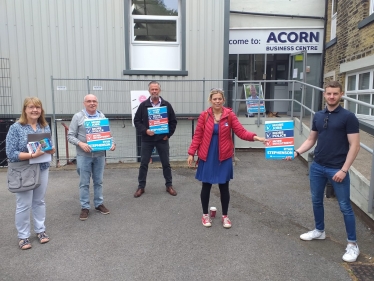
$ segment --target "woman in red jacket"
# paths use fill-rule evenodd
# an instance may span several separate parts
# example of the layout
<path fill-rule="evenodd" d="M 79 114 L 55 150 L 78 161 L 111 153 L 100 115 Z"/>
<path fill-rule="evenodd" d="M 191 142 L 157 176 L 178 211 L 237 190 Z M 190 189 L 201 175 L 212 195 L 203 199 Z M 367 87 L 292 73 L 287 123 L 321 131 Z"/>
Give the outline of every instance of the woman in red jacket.
<path fill-rule="evenodd" d="M 191 145 L 188 151 L 189 155 L 187 161 L 189 166 L 192 165 L 196 151 L 199 159 L 198 167 L 195 178 L 202 181 L 201 200 L 203 210 L 202 223 L 205 227 L 211 227 L 211 220 L 208 211 L 210 192 L 212 184 L 218 184 L 220 189 L 222 210 L 222 222 L 224 228 L 231 228 L 231 222 L 227 215 L 230 198 L 229 187 L 229 182 L 233 177 L 233 164 L 232 159 L 234 147 L 232 140 L 232 136 L 231 129 L 240 139 L 251 141 L 260 141 L 265 143 L 265 138 L 259 137 L 254 133 L 248 131 L 242 126 L 237 117 L 229 108 L 223 107 L 225 101 L 224 92 L 220 89 L 212 89 L 209 96 L 210 108 L 200 114 Z"/>

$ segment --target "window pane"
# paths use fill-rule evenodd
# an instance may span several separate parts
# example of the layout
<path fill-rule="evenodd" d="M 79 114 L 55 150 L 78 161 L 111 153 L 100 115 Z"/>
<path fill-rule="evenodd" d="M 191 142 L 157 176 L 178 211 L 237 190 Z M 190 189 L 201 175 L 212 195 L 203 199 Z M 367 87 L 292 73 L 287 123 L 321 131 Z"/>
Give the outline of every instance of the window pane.
<path fill-rule="evenodd" d="M 370 74 L 369 72 L 367 73 L 359 74 L 359 90 L 365 90 L 369 89 L 369 84 Z"/>
<path fill-rule="evenodd" d="M 229 79 L 235 79 L 237 76 L 237 56 L 239 55 L 234 54 L 230 54 L 229 57 Z"/>
<path fill-rule="evenodd" d="M 132 0 L 132 14 L 135 15 L 148 15 L 169 16 L 177 16 L 178 14 L 178 0 Z"/>
<path fill-rule="evenodd" d="M 333 9 L 332 12 L 333 16 L 337 11 L 337 3 L 338 1 L 337 0 L 333 0 L 332 9 Z"/>
<path fill-rule="evenodd" d="M 348 101 L 347 102 L 347 109 L 352 112 L 355 113 L 356 113 L 356 103 Z M 353 99 L 357 99 L 357 96 L 355 95 L 347 95 L 348 97 Z"/>
<path fill-rule="evenodd" d="M 176 21 L 160 20 L 153 20 L 135 19 L 134 22 L 135 23 L 134 28 L 134 37 L 135 35 L 134 41 L 151 41 L 176 42 Z"/>
<path fill-rule="evenodd" d="M 351 91 L 355 90 L 356 80 L 356 75 L 352 75 L 354 76 L 348 76 L 348 78 L 347 91 Z"/>
<path fill-rule="evenodd" d="M 370 108 L 366 106 L 360 105 L 358 105 L 358 112 L 356 113 L 361 114 L 366 114 L 366 115 L 370 114 Z M 368 103 L 370 103 L 370 95 L 359 95 L 358 98 L 358 100 Z"/>

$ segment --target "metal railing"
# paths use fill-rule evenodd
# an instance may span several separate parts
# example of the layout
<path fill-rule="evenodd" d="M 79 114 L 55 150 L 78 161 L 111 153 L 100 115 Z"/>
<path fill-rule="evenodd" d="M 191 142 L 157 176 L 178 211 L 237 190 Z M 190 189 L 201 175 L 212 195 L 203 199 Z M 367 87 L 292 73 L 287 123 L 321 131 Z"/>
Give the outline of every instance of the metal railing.
<path fill-rule="evenodd" d="M 297 116 L 301 122 L 306 121 L 311 129 L 314 114 L 322 107 L 322 94 L 325 89 L 295 80 L 257 80 L 241 81 L 237 79 L 217 80 L 176 80 L 160 80 L 162 87 L 161 95 L 173 104 L 178 118 L 178 127 L 175 135 L 172 139 L 170 157 L 175 159 L 182 158 L 186 155 L 187 150 L 194 132 L 195 122 L 200 112 L 208 107 L 207 99 L 211 88 L 221 87 L 225 90 L 226 98 L 232 106 L 234 112 L 239 113 L 239 104 L 247 101 L 241 97 L 243 93 L 241 88 L 242 84 L 260 84 L 268 89 L 280 82 L 288 87 L 289 98 L 279 99 L 275 97 L 262 99 L 266 102 L 281 102 L 288 103 L 287 115 L 292 119 Z M 51 77 L 53 100 L 53 119 L 55 123 L 55 130 L 56 144 L 59 148 L 57 152 L 57 165 L 62 160 L 71 161 L 74 157 L 74 153 L 66 142 L 66 129 L 70 120 L 66 116 L 68 111 L 70 119 L 77 109 L 81 108 L 84 94 L 93 93 L 99 97 L 100 109 L 104 105 L 104 113 L 115 122 L 121 119 L 126 123 L 127 127 L 131 127 L 131 115 L 129 97 L 124 98 L 131 90 L 146 89 L 149 80 L 89 79 L 56 79 Z M 138 147 L 138 138 L 134 130 L 120 133 L 116 140 L 124 138 L 123 145 L 127 145 L 126 149 L 121 150 L 114 155 L 108 155 L 108 159 L 120 159 L 120 161 L 132 159 L 136 162 L 139 158 Z M 368 212 L 371 213 L 373 208 L 374 186 L 374 165 L 373 150 L 364 144 L 360 143 L 361 148 L 370 153 L 372 157 Z M 342 98 L 346 107 L 347 103 L 353 103 L 374 109 L 374 105 L 344 96 Z M 55 87 L 66 82 L 69 91 L 55 91 Z M 259 111 L 255 117 L 257 127 L 261 126 L 262 117 Z M 102 91 L 93 91 L 93 86 L 98 84 L 102 85 Z M 65 123 L 63 130 L 59 131 L 58 126 L 59 121 Z M 65 135 L 63 145 L 58 143 L 60 135 Z M 300 136 L 303 132 L 303 125 L 298 128 Z M 62 149 L 68 152 L 63 156 Z M 118 108 L 123 109 L 120 113 Z"/>

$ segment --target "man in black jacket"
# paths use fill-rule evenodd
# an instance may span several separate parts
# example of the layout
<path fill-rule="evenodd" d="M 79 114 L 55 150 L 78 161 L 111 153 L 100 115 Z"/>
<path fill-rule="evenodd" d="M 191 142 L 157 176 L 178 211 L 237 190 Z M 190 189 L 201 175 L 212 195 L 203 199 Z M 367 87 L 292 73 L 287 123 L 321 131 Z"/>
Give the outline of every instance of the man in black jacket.
<path fill-rule="evenodd" d="M 169 160 L 169 138 L 174 134 L 177 123 L 176 117 L 173 109 L 170 103 L 163 99 L 159 95 L 161 91 L 161 87 L 159 83 L 155 81 L 151 81 L 148 85 L 149 88 L 150 98 L 141 103 L 138 108 L 134 118 L 134 124 L 138 132 L 141 136 L 141 162 L 139 170 L 138 181 L 139 183 L 138 188 L 134 195 L 135 198 L 140 197 L 145 191 L 149 160 L 151 157 L 153 149 L 156 147 L 158 153 L 162 164 L 164 178 L 165 178 L 166 191 L 172 196 L 176 196 L 177 192 L 173 189 L 172 182 L 172 175 Z M 149 129 L 149 123 L 148 108 L 167 107 L 167 113 L 169 133 L 157 134 L 153 131 Z"/>

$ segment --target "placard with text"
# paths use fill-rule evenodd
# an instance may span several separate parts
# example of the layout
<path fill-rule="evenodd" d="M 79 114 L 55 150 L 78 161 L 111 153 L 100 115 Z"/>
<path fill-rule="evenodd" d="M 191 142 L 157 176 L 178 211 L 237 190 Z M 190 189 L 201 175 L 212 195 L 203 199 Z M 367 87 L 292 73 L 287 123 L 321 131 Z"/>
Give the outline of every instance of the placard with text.
<path fill-rule="evenodd" d="M 266 143 L 265 154 L 265 158 L 275 160 L 283 159 L 288 156 L 294 157 L 294 123 L 291 119 L 290 121 L 265 121 L 265 133 Z"/>
<path fill-rule="evenodd" d="M 89 119 L 85 120 L 84 125 L 86 130 L 86 134 L 87 144 L 91 147 L 91 151 L 96 151 L 109 150 L 112 146 L 112 138 L 109 123 L 109 119 L 105 118 L 100 119 Z"/>
<path fill-rule="evenodd" d="M 155 133 L 156 134 L 165 134 L 169 133 L 168 118 L 168 114 L 166 105 L 161 107 L 156 107 L 148 108 L 149 129 Z"/>

